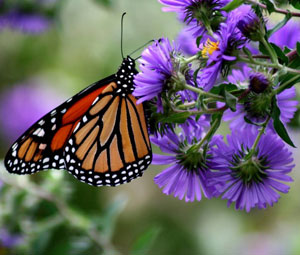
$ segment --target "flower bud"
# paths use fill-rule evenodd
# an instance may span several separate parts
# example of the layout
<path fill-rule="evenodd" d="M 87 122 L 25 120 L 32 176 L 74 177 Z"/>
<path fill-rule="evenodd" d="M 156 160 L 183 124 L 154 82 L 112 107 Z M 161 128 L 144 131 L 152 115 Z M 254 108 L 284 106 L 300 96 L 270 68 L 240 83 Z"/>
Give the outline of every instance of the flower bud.
<path fill-rule="evenodd" d="M 247 15 L 241 20 L 238 22 L 237 26 L 244 36 L 248 38 L 253 41 L 260 41 L 263 36 L 264 38 L 265 32 L 264 22 L 263 19 L 259 18 L 254 12 L 250 11 L 249 11 Z"/>
<path fill-rule="evenodd" d="M 249 87 L 250 91 L 254 92 L 258 94 L 265 92 L 265 91 L 269 86 L 270 82 L 269 81 L 264 75 L 265 74 L 259 73 L 255 73 L 251 75 L 250 76 L 250 82 Z"/>

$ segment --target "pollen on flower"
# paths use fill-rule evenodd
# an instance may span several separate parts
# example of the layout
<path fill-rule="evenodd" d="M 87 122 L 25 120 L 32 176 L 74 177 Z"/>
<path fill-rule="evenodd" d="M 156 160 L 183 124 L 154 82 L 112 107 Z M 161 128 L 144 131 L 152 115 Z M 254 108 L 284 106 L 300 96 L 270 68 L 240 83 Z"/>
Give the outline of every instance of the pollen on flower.
<path fill-rule="evenodd" d="M 211 55 L 212 55 L 214 51 L 219 50 L 219 41 L 215 42 L 212 41 L 208 38 L 204 45 L 204 46 L 201 52 L 202 53 L 202 57 L 206 57 L 207 58 Z"/>

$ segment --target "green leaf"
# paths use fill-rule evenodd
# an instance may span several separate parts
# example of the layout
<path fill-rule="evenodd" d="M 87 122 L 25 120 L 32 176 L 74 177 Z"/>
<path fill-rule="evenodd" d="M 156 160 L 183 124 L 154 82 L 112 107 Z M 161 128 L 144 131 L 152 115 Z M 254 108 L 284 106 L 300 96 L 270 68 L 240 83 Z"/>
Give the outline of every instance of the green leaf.
<path fill-rule="evenodd" d="M 276 45 L 277 44 L 271 43 L 269 44 L 272 46 L 276 53 L 279 59 L 283 61 L 283 63 L 287 65 L 289 61 L 288 57 L 287 57 L 281 49 L 281 48 Z"/>
<path fill-rule="evenodd" d="M 199 48 L 201 41 L 201 40 L 203 36 L 198 36 L 196 40 L 196 44 L 198 48 Z"/>
<path fill-rule="evenodd" d="M 287 131 L 283 123 L 281 122 L 280 117 L 280 110 L 278 106 L 277 105 L 276 99 L 277 98 L 273 97 L 272 108 L 272 112 L 271 116 L 273 120 L 273 124 L 274 128 L 277 133 L 281 138 L 284 141 L 291 146 L 295 148 L 296 148 L 289 136 Z"/>
<path fill-rule="evenodd" d="M 267 6 L 267 9 L 269 13 L 271 13 L 275 11 L 275 7 L 273 3 L 269 0 L 261 0 L 261 2 Z"/>
<path fill-rule="evenodd" d="M 200 67 L 196 69 L 193 75 L 193 80 L 196 87 L 198 87 L 198 81 L 197 83 L 198 74 L 201 69 L 201 67 Z"/>
<path fill-rule="evenodd" d="M 265 47 L 260 41 L 259 43 L 259 50 L 262 54 L 270 56 L 269 55 L 269 53 Z"/>
<path fill-rule="evenodd" d="M 297 75 L 298 74 L 293 74 L 289 73 L 287 74 L 286 74 L 280 77 L 279 80 L 280 84 L 282 84 L 293 78 L 293 77 Z M 300 82 L 300 78 L 298 78 L 298 79 L 294 81 L 289 85 L 285 87 L 285 90 L 290 88 L 296 84 L 296 83 Z"/>
<path fill-rule="evenodd" d="M 185 122 L 188 117 L 190 117 L 191 113 L 187 112 L 181 112 L 179 113 L 174 113 L 170 116 L 163 117 L 160 121 L 163 123 L 176 123 L 181 124 Z"/>
<path fill-rule="evenodd" d="M 225 89 L 224 92 L 225 101 L 228 107 L 234 112 L 236 111 L 236 105 L 238 100 L 237 97 L 236 97 L 227 91 Z"/>
<path fill-rule="evenodd" d="M 299 11 L 300 9 L 300 4 L 299 0 L 294 0 L 290 1 L 290 2 L 294 8 L 298 9 Z"/>
<path fill-rule="evenodd" d="M 160 232 L 161 231 L 159 227 L 155 226 L 153 226 L 145 232 L 139 237 L 137 239 L 134 243 L 131 250 L 131 255 L 143 255 L 150 254 L 151 250 L 151 246 L 152 247 Z"/>
<path fill-rule="evenodd" d="M 300 56 L 300 42 L 297 42 L 296 47 L 298 56 Z"/>
<path fill-rule="evenodd" d="M 229 12 L 237 8 L 241 5 L 242 5 L 244 1 L 242 0 L 234 0 L 230 2 L 224 7 L 221 9 L 227 12 Z"/>
<path fill-rule="evenodd" d="M 216 94 L 219 95 L 225 90 L 229 92 L 233 91 L 238 89 L 238 88 L 235 84 L 229 83 L 225 83 L 221 84 L 212 88 L 210 91 L 210 93 Z"/>
<path fill-rule="evenodd" d="M 252 121 L 248 118 L 245 116 L 244 115 L 244 119 L 246 123 L 257 126 L 261 126 L 261 125 Z"/>
<path fill-rule="evenodd" d="M 220 126 L 222 119 L 223 113 L 216 113 L 212 115 L 211 114 L 211 119 L 210 123 L 211 127 L 214 123 L 216 123 L 213 129 L 211 129 L 210 134 L 210 135 L 211 136 L 207 137 L 207 141 L 210 141 L 213 136 Z"/>
<path fill-rule="evenodd" d="M 300 65 L 300 56 L 296 54 L 295 53 L 295 58 L 287 65 L 288 67 L 296 69 L 299 69 Z M 280 76 L 279 79 L 279 83 L 282 84 L 293 78 L 293 77 L 297 75 L 297 74 L 290 73 L 286 73 L 286 74 Z M 287 89 L 291 87 L 298 82 L 300 82 L 300 78 L 296 80 L 288 86 L 285 88 Z"/>
<path fill-rule="evenodd" d="M 292 49 L 291 49 L 286 46 L 284 46 L 284 51 L 283 49 L 284 54 L 286 54 L 292 51 Z"/>
<path fill-rule="evenodd" d="M 244 49 L 242 49 L 245 54 L 250 58 L 252 57 L 252 54 L 248 48 L 244 47 L 242 48 Z"/>
<path fill-rule="evenodd" d="M 290 12 L 287 14 L 286 14 L 282 21 L 278 22 L 272 29 L 268 30 L 267 35 L 268 38 L 277 31 L 281 28 L 290 20 L 292 16 Z"/>
<path fill-rule="evenodd" d="M 268 43 L 270 47 L 277 56 L 284 64 L 288 64 L 288 58 L 281 49 L 281 48 L 276 45 L 277 44 L 271 43 L 268 42 Z M 263 44 L 260 41 L 259 46 L 259 50 L 262 54 L 270 56 L 270 54 Z"/>
<path fill-rule="evenodd" d="M 199 110 L 202 108 L 203 110 L 205 107 L 204 101 L 203 101 L 205 97 L 203 95 L 199 95 L 195 104 L 195 108 Z"/>

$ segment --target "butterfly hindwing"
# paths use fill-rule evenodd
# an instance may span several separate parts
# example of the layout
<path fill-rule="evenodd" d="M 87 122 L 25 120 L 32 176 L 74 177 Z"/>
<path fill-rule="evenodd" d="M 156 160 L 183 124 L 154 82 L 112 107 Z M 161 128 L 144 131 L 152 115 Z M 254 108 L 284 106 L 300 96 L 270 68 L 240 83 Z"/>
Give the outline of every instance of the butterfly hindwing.
<path fill-rule="evenodd" d="M 68 171 L 78 179 L 91 185 L 98 186 L 114 186 L 131 181 L 133 179 L 139 177 L 151 162 L 152 158 L 151 148 L 142 104 L 136 105 L 136 99 L 131 95 L 132 89 L 133 75 L 126 77 L 122 74 L 122 68 L 116 75 L 116 80 L 107 86 L 97 98 L 78 124 L 68 142 L 65 148 L 66 156 L 66 163 Z"/>

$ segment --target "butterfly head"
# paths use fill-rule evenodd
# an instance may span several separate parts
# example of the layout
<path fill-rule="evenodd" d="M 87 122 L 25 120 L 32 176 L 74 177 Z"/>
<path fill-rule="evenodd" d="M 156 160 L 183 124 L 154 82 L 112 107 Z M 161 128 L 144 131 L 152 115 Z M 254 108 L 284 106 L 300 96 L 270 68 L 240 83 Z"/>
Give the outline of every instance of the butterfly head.
<path fill-rule="evenodd" d="M 133 59 L 129 56 L 126 57 L 128 58 L 124 58 L 122 63 L 116 75 L 117 84 L 119 89 L 117 91 L 122 94 L 131 94 L 134 89 L 133 82 L 134 77 L 138 72 L 135 68 L 135 60 Z"/>
<path fill-rule="evenodd" d="M 135 69 L 135 60 L 129 56 L 125 57 L 127 58 L 123 58 L 123 59 L 120 69 L 123 68 L 129 69 L 130 70 Z"/>

